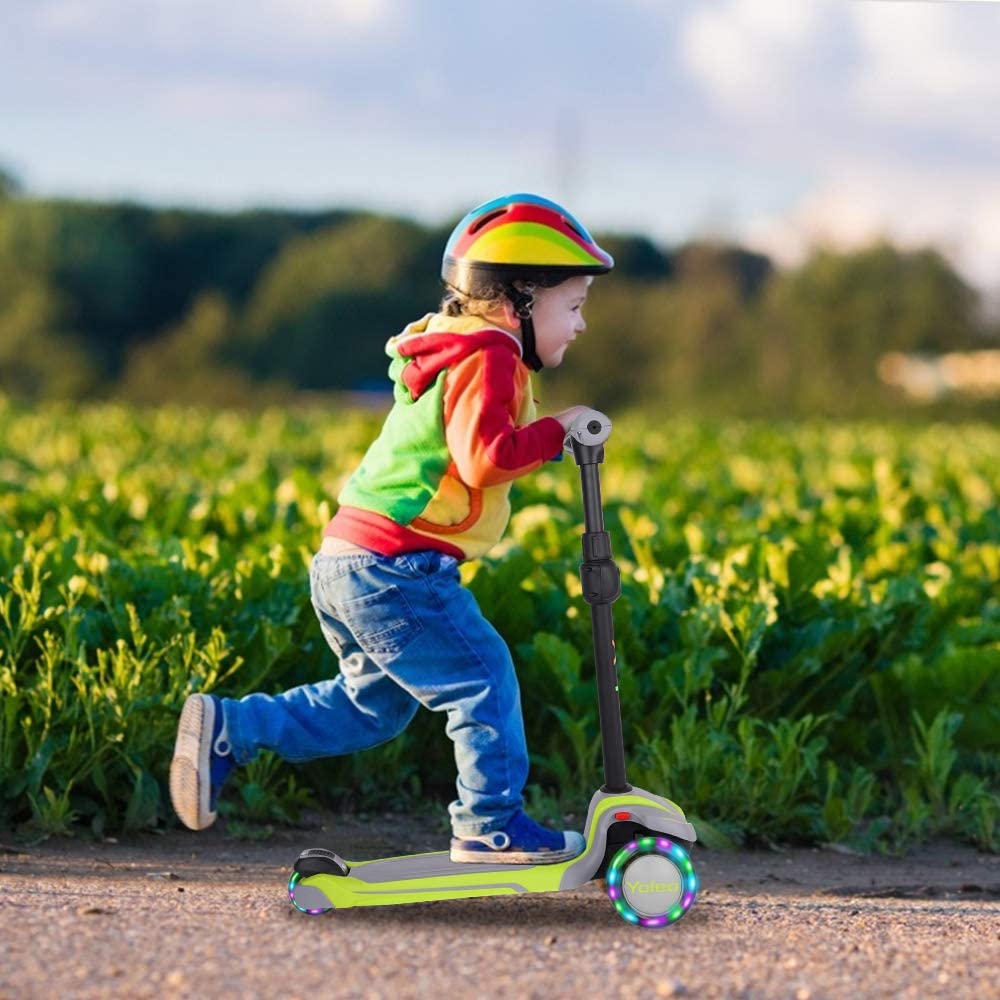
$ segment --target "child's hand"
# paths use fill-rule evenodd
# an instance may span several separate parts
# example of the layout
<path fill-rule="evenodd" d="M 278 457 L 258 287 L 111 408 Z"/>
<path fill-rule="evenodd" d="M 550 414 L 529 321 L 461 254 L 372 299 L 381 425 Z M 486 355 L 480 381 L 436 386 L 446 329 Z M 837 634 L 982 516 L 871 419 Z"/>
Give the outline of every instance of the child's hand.
<path fill-rule="evenodd" d="M 569 431 L 574 421 L 578 415 L 590 409 L 590 407 L 580 405 L 571 407 L 553 415 L 559 421 L 562 426 L 564 431 Z"/>

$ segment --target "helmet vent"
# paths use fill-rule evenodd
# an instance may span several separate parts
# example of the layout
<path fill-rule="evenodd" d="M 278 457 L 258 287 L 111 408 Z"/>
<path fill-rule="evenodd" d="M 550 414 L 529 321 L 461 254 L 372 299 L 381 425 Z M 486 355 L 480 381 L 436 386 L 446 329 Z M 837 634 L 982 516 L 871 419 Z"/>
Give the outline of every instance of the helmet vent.
<path fill-rule="evenodd" d="M 482 217 L 471 226 L 469 228 L 468 232 L 470 235 L 475 233 L 485 226 L 489 222 L 505 213 L 507 209 L 500 209 Z"/>
<path fill-rule="evenodd" d="M 566 226 L 582 240 L 586 240 L 586 238 L 582 232 L 569 220 L 563 217 L 563 221 Z"/>

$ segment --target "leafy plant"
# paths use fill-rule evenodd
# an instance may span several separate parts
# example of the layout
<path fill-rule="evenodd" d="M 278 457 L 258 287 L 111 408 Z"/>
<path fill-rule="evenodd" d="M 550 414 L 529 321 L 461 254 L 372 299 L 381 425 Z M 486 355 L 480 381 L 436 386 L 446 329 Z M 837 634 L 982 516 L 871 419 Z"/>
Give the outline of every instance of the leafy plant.
<path fill-rule="evenodd" d="M 1000 801 L 1000 513 L 994 468 L 1000 431 L 970 424 L 958 438 L 950 428 L 824 423 L 658 422 L 622 415 L 601 471 L 605 519 L 622 577 L 622 597 L 613 606 L 617 670 L 629 779 L 681 803 L 707 844 L 828 842 L 852 850 L 900 850 L 933 834 L 957 836 L 995 852 Z M 307 568 L 344 476 L 354 468 L 380 425 L 377 415 L 302 409 L 252 414 L 172 406 L 140 410 L 118 404 L 20 409 L 0 397 L 0 824 L 28 836 L 160 828 L 175 821 L 164 791 L 179 710 L 191 692 L 274 692 L 333 675 L 338 666 L 310 607 Z M 581 814 L 603 775 L 590 616 L 580 591 L 580 474 L 565 461 L 514 482 L 509 533 L 485 558 L 461 564 L 462 580 L 511 648 L 518 672 L 532 769 L 525 794 L 530 807 L 555 823 Z M 272 823 L 293 823 L 312 805 L 439 812 L 454 795 L 454 754 L 438 714 L 420 711 L 400 737 L 363 753 L 293 767 L 266 753 L 234 774 L 219 806 L 240 835 L 263 836 Z"/>

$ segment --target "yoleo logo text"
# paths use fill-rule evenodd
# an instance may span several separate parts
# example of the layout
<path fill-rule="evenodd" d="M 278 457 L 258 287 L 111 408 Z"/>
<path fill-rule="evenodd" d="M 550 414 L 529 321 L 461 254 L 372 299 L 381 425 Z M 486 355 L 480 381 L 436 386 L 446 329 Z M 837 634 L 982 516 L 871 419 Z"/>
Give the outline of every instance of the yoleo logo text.
<path fill-rule="evenodd" d="M 631 892 L 638 893 L 655 893 L 676 892 L 680 892 L 680 885 L 676 882 L 668 883 L 656 882 L 658 883 L 648 882 L 644 883 L 636 882 L 626 882 L 627 887 Z"/>

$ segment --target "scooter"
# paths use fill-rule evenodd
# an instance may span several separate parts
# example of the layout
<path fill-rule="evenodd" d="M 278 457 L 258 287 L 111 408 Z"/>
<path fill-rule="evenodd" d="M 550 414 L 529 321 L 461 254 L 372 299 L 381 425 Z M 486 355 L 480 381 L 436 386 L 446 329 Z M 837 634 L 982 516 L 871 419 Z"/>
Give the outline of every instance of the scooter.
<path fill-rule="evenodd" d="M 302 912 L 316 915 L 335 909 L 574 889 L 594 879 L 605 878 L 607 894 L 619 914 L 630 923 L 646 927 L 660 927 L 675 923 L 690 909 L 698 893 L 698 881 L 688 852 L 697 835 L 678 804 L 627 783 L 611 605 L 621 594 L 620 572 L 612 557 L 609 532 L 605 532 L 598 466 L 604 459 L 604 444 L 611 434 L 611 420 L 597 410 L 586 410 L 577 417 L 564 439 L 565 450 L 571 451 L 581 471 L 585 528 L 582 540 L 584 560 L 580 568 L 583 596 L 591 609 L 605 783 L 591 798 L 584 833 L 586 849 L 573 859 L 553 864 L 455 863 L 446 851 L 351 863 L 329 850 L 314 847 L 300 853 L 287 887 L 291 903 Z"/>

